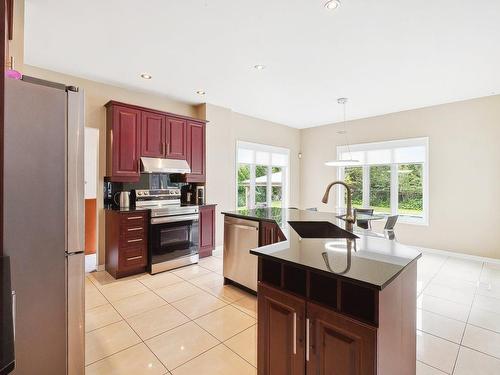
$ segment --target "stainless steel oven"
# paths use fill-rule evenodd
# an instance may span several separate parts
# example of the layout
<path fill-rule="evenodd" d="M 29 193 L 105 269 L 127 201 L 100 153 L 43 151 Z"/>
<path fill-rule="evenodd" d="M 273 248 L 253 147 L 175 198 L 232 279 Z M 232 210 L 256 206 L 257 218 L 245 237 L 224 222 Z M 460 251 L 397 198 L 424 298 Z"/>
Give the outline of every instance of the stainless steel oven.
<path fill-rule="evenodd" d="M 171 213 L 167 216 L 162 216 L 157 210 L 153 210 L 151 220 L 149 242 L 150 273 L 156 273 L 198 262 L 199 238 L 199 220 L 198 207 L 178 207 L 184 213 Z"/>

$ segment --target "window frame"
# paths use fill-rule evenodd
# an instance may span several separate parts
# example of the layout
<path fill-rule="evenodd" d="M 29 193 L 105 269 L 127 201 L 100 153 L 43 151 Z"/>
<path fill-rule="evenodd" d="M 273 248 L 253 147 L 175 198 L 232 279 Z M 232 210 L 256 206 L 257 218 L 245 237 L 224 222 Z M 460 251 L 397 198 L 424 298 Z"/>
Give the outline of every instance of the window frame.
<path fill-rule="evenodd" d="M 291 173 L 290 162 L 290 149 L 281 147 L 237 140 L 235 150 L 235 165 L 234 169 L 235 193 L 235 209 L 238 209 L 238 172 L 239 166 L 244 164 L 250 166 L 250 185 L 249 183 L 250 192 L 247 203 L 248 203 L 249 209 L 255 208 L 255 182 L 256 178 L 255 173 L 256 165 L 265 165 L 260 163 L 240 163 L 238 159 L 238 150 L 241 148 L 251 150 L 254 154 L 254 162 L 255 160 L 255 153 L 258 151 L 270 153 L 267 166 L 268 171 L 267 174 L 266 195 L 267 199 L 266 203 L 268 207 L 272 207 L 272 166 L 272 153 L 286 155 L 286 166 L 281 166 L 275 165 L 273 166 L 282 168 L 282 194 L 281 207 L 284 208 L 289 207 Z"/>
<path fill-rule="evenodd" d="M 429 225 L 429 140 L 427 136 L 420 138 L 414 138 L 368 143 L 349 145 L 350 149 L 359 152 L 364 152 L 383 149 L 391 151 L 391 161 L 395 149 L 400 147 L 425 146 L 425 160 L 422 162 L 395 162 L 376 164 L 363 163 L 355 164 L 347 167 L 362 167 L 363 204 L 363 208 L 370 208 L 370 167 L 375 166 L 389 165 L 391 169 L 390 194 L 390 215 L 399 215 L 399 221 L 403 223 L 408 224 L 427 226 Z M 422 164 L 422 209 L 423 213 L 422 218 L 413 217 L 405 214 L 399 214 L 399 203 L 398 199 L 399 189 L 399 166 L 409 164 Z M 345 208 L 344 189 L 339 189 L 337 195 L 337 202 L 339 202 L 339 207 Z M 337 167 L 337 178 L 343 181 L 345 177 L 345 167 Z M 347 146 L 337 146 L 337 158 L 340 159 Z"/>

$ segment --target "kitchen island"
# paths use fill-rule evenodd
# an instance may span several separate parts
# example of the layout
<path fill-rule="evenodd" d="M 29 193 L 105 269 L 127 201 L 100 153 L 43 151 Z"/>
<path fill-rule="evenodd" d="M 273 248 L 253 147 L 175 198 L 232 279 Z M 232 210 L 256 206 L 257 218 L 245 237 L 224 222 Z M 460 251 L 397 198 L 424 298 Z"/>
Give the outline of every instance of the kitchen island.
<path fill-rule="evenodd" d="M 258 330 L 258 374 L 350 374 L 414 375 L 416 371 L 416 261 L 421 255 L 417 250 L 387 239 L 370 231 L 355 227 L 347 232 L 345 222 L 334 214 L 290 209 L 263 208 L 251 210 L 243 210 L 224 213 L 227 220 L 244 220 L 258 223 L 259 245 L 248 252 L 257 258 Z M 246 269 L 251 267 L 247 260 Z"/>

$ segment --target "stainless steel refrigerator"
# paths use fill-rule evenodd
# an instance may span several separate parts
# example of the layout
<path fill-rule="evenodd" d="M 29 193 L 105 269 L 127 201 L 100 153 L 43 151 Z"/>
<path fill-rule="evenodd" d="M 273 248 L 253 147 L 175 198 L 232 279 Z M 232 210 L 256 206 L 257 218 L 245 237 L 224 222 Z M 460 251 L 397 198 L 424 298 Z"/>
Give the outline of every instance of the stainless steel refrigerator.
<path fill-rule="evenodd" d="M 78 88 L 24 77 L 24 81 L 6 79 L 5 96 L 4 253 L 11 258 L 12 287 L 16 294 L 15 339 L 15 375 L 84 375 L 84 175 L 83 170 L 84 128 L 84 95 Z"/>

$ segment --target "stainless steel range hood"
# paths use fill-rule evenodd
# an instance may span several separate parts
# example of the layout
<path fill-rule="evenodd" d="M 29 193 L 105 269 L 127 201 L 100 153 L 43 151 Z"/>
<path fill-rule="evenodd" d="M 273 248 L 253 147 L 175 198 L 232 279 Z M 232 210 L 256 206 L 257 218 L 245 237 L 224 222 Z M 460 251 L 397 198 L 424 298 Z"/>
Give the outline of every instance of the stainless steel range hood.
<path fill-rule="evenodd" d="M 157 158 L 141 157 L 141 172 L 146 173 L 179 173 L 183 174 L 192 172 L 186 160 L 167 159 Z"/>

